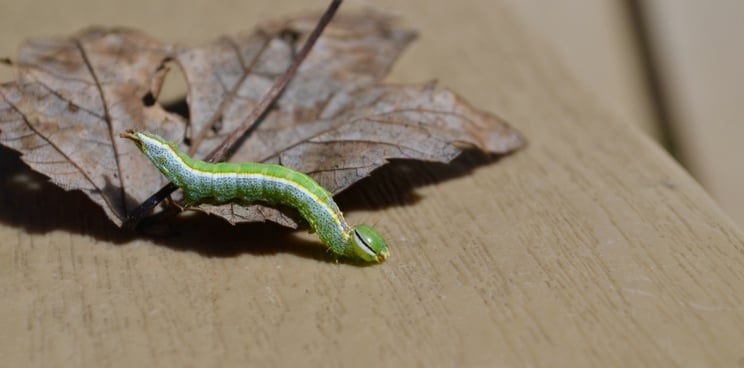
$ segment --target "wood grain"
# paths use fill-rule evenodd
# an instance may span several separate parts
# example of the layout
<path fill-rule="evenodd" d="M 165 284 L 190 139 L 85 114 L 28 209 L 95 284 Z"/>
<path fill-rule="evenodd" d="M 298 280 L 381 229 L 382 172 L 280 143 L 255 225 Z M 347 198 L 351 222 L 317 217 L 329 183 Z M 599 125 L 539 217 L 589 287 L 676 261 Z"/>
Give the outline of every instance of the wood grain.
<path fill-rule="evenodd" d="M 741 189 L 744 185 L 744 171 L 740 160 L 744 153 L 741 143 L 744 132 L 741 110 L 741 102 L 744 98 L 744 90 L 740 87 L 744 81 L 744 49 L 739 41 L 739 36 L 744 30 L 740 15 L 744 12 L 744 2 L 728 0 L 715 2 L 677 1 L 659 1 L 643 3 L 648 19 L 651 42 L 658 65 L 663 92 L 669 106 L 669 113 L 680 149 L 683 163 L 711 194 L 740 227 L 744 225 L 744 198 L 741 194 Z"/>
<path fill-rule="evenodd" d="M 6 366 L 352 366 L 734 366 L 744 361 L 744 237 L 722 214 L 703 190 L 649 138 L 608 114 L 590 95 L 579 88 L 539 42 L 535 42 L 502 6 L 486 0 L 470 0 L 467 5 L 424 6 L 425 1 L 378 3 L 402 11 L 423 37 L 401 61 L 390 80 L 404 82 L 436 77 L 480 106 L 499 113 L 524 132 L 530 143 L 525 150 L 496 161 L 470 154 L 451 166 L 403 163 L 384 170 L 339 198 L 351 222 L 373 222 L 391 240 L 392 258 L 381 266 L 363 267 L 328 262 L 313 235 L 291 233 L 269 225 L 231 226 L 203 217 L 189 217 L 152 238 L 127 238 L 80 195 L 51 188 L 23 169 L 9 152 L 2 153 L 0 176 L 0 358 Z M 253 15 L 271 2 L 258 2 L 223 10 Z M 188 20 L 172 18 L 174 30 Z"/>
<path fill-rule="evenodd" d="M 508 0 L 505 4 L 534 37 L 544 40 L 555 53 L 559 60 L 577 81 L 584 88 L 594 95 L 602 106 L 621 120 L 638 127 L 655 139 L 663 141 L 644 78 L 642 65 L 632 23 L 629 17 L 627 1 L 621 0 L 598 1 L 588 0 L 573 0 L 557 2 L 548 2 L 540 0 Z"/>

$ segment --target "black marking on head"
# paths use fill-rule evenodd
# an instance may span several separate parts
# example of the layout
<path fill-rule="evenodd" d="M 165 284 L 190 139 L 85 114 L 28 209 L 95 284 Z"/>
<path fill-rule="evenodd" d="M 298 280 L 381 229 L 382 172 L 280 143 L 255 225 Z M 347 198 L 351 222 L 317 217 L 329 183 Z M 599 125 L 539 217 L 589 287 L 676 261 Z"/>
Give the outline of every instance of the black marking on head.
<path fill-rule="evenodd" d="M 370 255 L 376 257 L 377 255 L 376 253 L 371 247 L 359 233 L 355 228 L 354 233 L 354 235 L 357 240 L 357 242 L 363 245 L 363 250 Z"/>

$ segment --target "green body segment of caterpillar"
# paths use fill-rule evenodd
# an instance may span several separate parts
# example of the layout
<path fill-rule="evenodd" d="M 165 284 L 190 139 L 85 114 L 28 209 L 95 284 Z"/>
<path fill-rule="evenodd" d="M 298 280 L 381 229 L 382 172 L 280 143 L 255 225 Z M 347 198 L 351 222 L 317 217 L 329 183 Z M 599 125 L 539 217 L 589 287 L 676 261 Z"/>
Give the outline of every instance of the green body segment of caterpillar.
<path fill-rule="evenodd" d="M 295 208 L 333 253 L 338 255 L 369 262 L 381 262 L 388 257 L 389 251 L 383 237 L 374 229 L 366 224 L 353 227 L 348 225 L 330 193 L 307 175 L 279 165 L 255 163 L 209 163 L 193 159 L 178 149 L 175 143 L 169 142 L 152 133 L 135 131 L 128 131 L 121 136 L 134 141 L 138 147 L 168 179 L 183 190 L 186 204 L 193 205 L 206 202 L 218 204 L 232 202 L 247 204 L 256 203 L 264 203 L 270 205 L 287 205 Z"/>

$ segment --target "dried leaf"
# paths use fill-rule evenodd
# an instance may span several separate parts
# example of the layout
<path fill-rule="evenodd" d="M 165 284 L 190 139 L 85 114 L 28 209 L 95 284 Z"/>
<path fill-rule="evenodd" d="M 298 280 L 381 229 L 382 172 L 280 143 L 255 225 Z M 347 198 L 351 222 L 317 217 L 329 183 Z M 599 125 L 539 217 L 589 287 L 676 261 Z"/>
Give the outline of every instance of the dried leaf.
<path fill-rule="evenodd" d="M 167 132 L 174 138 L 185 123 L 178 116 L 168 113 L 158 105 L 146 106 L 141 99 L 150 92 L 151 83 L 163 60 L 171 54 L 170 48 L 140 33 L 129 31 L 109 31 L 90 29 L 70 39 L 46 39 L 29 41 L 22 46 L 17 61 L 17 82 L 0 86 L 0 140 L 4 145 L 22 152 L 22 159 L 33 169 L 49 176 L 54 183 L 66 189 L 80 189 L 104 209 L 110 218 L 120 225 L 127 212 L 150 194 L 153 188 L 163 184 L 164 180 L 158 173 L 147 167 L 148 161 L 131 145 L 117 137 L 119 132 L 131 128 Z"/>
<path fill-rule="evenodd" d="M 213 133 L 212 124 L 219 123 L 220 128 L 217 133 L 195 142 L 197 157 L 204 157 L 228 135 L 241 124 L 264 94 L 291 63 L 294 52 L 304 41 L 304 36 L 293 40 L 275 36 L 290 33 L 300 35 L 309 35 L 317 20 L 317 15 L 269 23 L 249 36 L 221 39 L 207 45 L 186 50 L 178 54 L 175 59 L 184 72 L 189 83 L 190 123 L 194 138 L 206 133 Z M 281 97 L 274 111 L 263 121 L 262 126 L 271 127 L 281 124 L 294 130 L 304 125 L 303 122 L 317 120 L 324 106 L 333 96 L 342 91 L 353 91 L 376 83 L 385 76 L 400 53 L 415 37 L 415 33 L 395 27 L 390 16 L 373 12 L 367 15 L 339 16 L 330 24 Z M 275 141 L 264 141 L 265 151 L 276 152 Z"/>
<path fill-rule="evenodd" d="M 24 153 L 21 159 L 65 189 L 80 189 L 103 208 L 112 220 L 121 226 L 128 212 L 166 182 L 159 173 L 129 142 L 116 138 L 127 129 L 149 130 L 184 144 L 197 157 L 204 157 L 241 123 L 291 61 L 294 53 L 316 22 L 317 16 L 305 16 L 266 24 L 251 35 L 220 39 L 204 46 L 178 49 L 131 30 L 88 30 L 68 39 L 36 39 L 23 44 L 17 60 L 17 81 L 0 87 L 0 143 Z M 492 153 L 508 153 L 524 144 L 518 132 L 494 116 L 476 109 L 451 92 L 432 83 L 411 86 L 378 84 L 402 51 L 415 37 L 415 33 L 397 27 L 389 16 L 377 13 L 340 16 L 333 21 L 264 121 L 235 152 L 231 161 L 250 161 L 278 163 L 307 173 L 336 194 L 392 159 L 401 158 L 449 162 L 465 148 L 475 148 Z M 164 64 L 172 59 L 183 71 L 188 83 L 189 121 L 164 109 L 156 100 L 168 70 Z M 271 220 L 287 226 L 296 226 L 293 219 L 274 209 L 261 206 L 203 205 L 198 208 L 234 222 Z"/>

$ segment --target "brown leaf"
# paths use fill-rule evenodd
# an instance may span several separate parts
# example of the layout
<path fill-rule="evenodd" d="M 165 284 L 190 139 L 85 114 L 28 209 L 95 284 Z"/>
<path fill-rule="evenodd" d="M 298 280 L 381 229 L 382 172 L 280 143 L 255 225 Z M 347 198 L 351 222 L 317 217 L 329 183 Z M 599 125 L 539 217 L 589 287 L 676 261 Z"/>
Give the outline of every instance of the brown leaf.
<path fill-rule="evenodd" d="M 158 131 L 174 138 L 184 124 L 177 116 L 167 113 L 159 105 L 145 106 L 141 99 L 150 92 L 151 83 L 163 60 L 170 55 L 170 48 L 140 33 L 128 31 L 90 29 L 68 39 L 49 39 L 31 40 L 22 45 L 17 61 L 17 81 L 0 87 L 0 140 L 4 145 L 23 152 L 22 159 L 32 168 L 50 177 L 54 183 L 66 189 L 80 189 L 103 208 L 112 220 L 120 224 L 128 211 L 149 195 L 153 188 L 163 184 L 163 179 L 132 145 L 118 138 L 119 132 L 131 128 Z"/>
<path fill-rule="evenodd" d="M 232 38 L 224 37 L 212 43 L 180 52 L 175 59 L 184 72 L 189 83 L 190 127 L 194 137 L 204 136 L 205 140 L 198 139 L 194 141 L 197 157 L 204 157 L 230 133 L 239 126 L 280 74 L 289 66 L 294 52 L 304 42 L 304 38 L 280 37 L 287 34 L 308 35 L 317 21 L 317 15 L 267 23 L 251 35 Z M 277 108 L 263 121 L 262 126 L 290 125 L 295 129 L 304 122 L 316 120 L 326 103 L 340 91 L 352 91 L 374 84 L 384 77 L 401 52 L 416 37 L 414 32 L 395 27 L 390 16 L 379 13 L 352 15 L 341 15 L 335 18 L 315 45 L 310 55 L 304 62 L 277 104 Z M 265 142 L 267 151 L 275 152 L 275 142 Z M 220 127 L 215 135 L 212 128 L 215 123 Z"/>
<path fill-rule="evenodd" d="M 87 30 L 71 38 L 33 40 L 22 45 L 17 62 L 17 82 L 0 86 L 0 143 L 22 152 L 24 161 L 62 187 L 82 190 L 103 208 L 113 221 L 121 225 L 128 211 L 164 184 L 164 179 L 130 142 L 115 138 L 126 129 L 149 130 L 182 143 L 188 136 L 193 155 L 202 158 L 238 126 L 285 68 L 317 20 L 315 15 L 268 23 L 251 35 L 220 39 L 210 44 L 181 50 L 130 30 Z M 234 153 L 231 161 L 276 162 L 309 174 L 336 194 L 395 157 L 447 162 L 471 146 L 490 153 L 508 153 L 524 144 L 518 132 L 492 115 L 477 110 L 451 92 L 430 84 L 407 86 L 379 85 L 380 80 L 416 34 L 396 26 L 390 17 L 377 13 L 338 16 L 330 25 L 270 113 Z M 163 109 L 156 100 L 167 71 L 163 64 L 171 59 L 183 70 L 189 85 L 189 122 Z M 277 210 L 261 206 L 203 205 L 198 208 L 233 222 L 270 220 L 293 227 L 296 221 Z"/>

